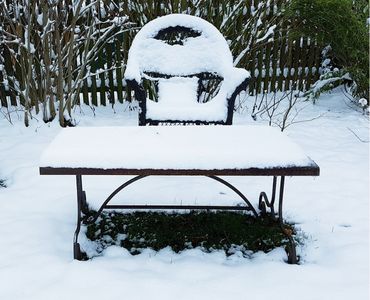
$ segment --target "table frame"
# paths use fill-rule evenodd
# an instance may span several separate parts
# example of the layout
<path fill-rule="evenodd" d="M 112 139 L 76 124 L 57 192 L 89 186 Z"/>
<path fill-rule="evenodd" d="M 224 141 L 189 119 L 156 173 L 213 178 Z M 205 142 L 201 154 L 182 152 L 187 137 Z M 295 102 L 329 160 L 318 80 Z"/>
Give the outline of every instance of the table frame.
<path fill-rule="evenodd" d="M 85 255 L 78 241 L 79 234 L 83 221 L 87 224 L 95 222 L 104 210 L 119 209 L 127 209 L 138 210 L 142 209 L 153 210 L 218 210 L 249 211 L 256 217 L 269 215 L 278 221 L 282 231 L 287 238 L 289 242 L 286 249 L 287 255 L 287 262 L 291 264 L 297 264 L 298 262 L 294 240 L 284 229 L 283 224 L 283 205 L 285 182 L 285 176 L 318 176 L 320 172 L 319 168 L 313 161 L 311 167 L 263 168 L 210 170 L 190 169 L 186 170 L 182 169 L 177 170 L 173 169 L 109 169 L 87 168 L 64 168 L 40 167 L 40 175 L 72 175 L 76 176 L 77 201 L 77 224 L 74 235 L 73 244 L 73 251 L 74 259 L 79 260 L 84 260 Z M 179 205 L 113 205 L 109 204 L 110 200 L 117 194 L 133 183 L 149 176 L 204 176 L 219 182 L 232 190 L 244 201 L 245 205 L 241 206 Z M 135 176 L 128 180 L 115 189 L 107 198 L 103 203 L 95 215 L 86 218 L 82 217 L 90 214 L 87 201 L 86 192 L 83 190 L 82 175 L 130 175 Z M 270 199 L 266 192 L 262 191 L 259 196 L 258 206 L 258 210 L 256 210 L 246 196 L 242 193 L 235 186 L 218 176 L 267 176 L 272 177 L 272 185 Z M 277 202 L 277 211 L 274 209 Z"/>

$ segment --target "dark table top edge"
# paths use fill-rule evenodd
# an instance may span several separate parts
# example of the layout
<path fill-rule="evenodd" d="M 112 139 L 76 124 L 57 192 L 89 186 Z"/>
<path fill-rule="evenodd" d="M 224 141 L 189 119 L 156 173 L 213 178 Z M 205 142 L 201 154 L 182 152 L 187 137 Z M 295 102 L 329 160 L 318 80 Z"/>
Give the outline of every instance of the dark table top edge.
<path fill-rule="evenodd" d="M 131 176 L 140 175 L 147 175 L 176 176 L 256 176 L 320 176 L 320 169 L 315 163 L 311 166 L 297 167 L 298 166 L 286 167 L 264 168 L 227 169 L 135 169 L 113 168 L 106 169 L 100 168 L 83 168 L 57 167 L 39 167 L 40 175 L 133 175 Z"/>

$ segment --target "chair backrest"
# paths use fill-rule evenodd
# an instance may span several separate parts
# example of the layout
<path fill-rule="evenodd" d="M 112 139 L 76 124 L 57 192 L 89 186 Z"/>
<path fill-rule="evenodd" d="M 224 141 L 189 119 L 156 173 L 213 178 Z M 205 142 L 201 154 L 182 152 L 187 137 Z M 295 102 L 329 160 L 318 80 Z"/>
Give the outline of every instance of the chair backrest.
<path fill-rule="evenodd" d="M 126 69 L 124 77 L 127 83 L 135 90 L 135 94 L 141 108 L 139 119 L 139 125 L 154 124 L 165 122 L 173 123 L 218 124 L 231 124 L 235 97 L 240 90 L 246 88 L 245 78 L 249 78 L 249 73 L 244 70 L 234 68 L 232 55 L 226 41 L 220 32 L 212 24 L 198 17 L 181 14 L 172 14 L 152 20 L 142 27 L 133 40 L 129 53 Z M 216 97 L 206 103 L 202 103 L 200 99 L 204 89 L 203 81 L 223 81 L 219 89 Z M 157 102 L 147 100 L 145 90 L 142 84 L 144 80 L 149 80 L 156 83 L 151 87 L 157 95 Z"/>

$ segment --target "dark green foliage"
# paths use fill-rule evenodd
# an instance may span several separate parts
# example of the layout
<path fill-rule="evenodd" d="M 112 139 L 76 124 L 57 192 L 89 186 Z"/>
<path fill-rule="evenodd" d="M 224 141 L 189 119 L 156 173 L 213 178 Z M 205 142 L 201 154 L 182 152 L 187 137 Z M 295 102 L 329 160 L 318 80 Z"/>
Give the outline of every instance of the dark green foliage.
<path fill-rule="evenodd" d="M 98 224 L 87 225 L 87 237 L 91 240 L 99 242 L 103 249 L 112 244 L 118 244 L 127 249 L 133 254 L 138 254 L 144 248 L 151 248 L 157 251 L 169 246 L 176 252 L 189 248 L 201 247 L 206 252 L 216 249 L 224 250 L 227 255 L 231 255 L 237 248 L 246 256 L 252 252 L 261 251 L 267 252 L 273 249 L 287 244 L 286 236 L 282 232 L 280 225 L 277 221 L 267 217 L 258 219 L 246 214 L 234 212 L 192 212 L 184 214 L 170 214 L 155 212 L 136 212 L 131 214 L 119 214 L 115 213 L 103 214 Z M 295 231 L 291 225 L 285 224 L 285 234 L 291 234 Z"/>
<path fill-rule="evenodd" d="M 5 183 L 5 180 L 1 179 L 0 180 L 0 188 L 4 188 L 7 187 Z"/>
<path fill-rule="evenodd" d="M 331 56 L 335 65 L 348 71 L 355 82 L 357 86 L 353 94 L 359 98 L 364 97 L 369 100 L 369 55 L 368 51 L 369 43 L 369 36 L 366 21 L 368 14 L 368 2 L 363 0 L 351 1 L 353 0 L 292 0 L 284 13 L 284 17 L 292 24 L 292 29 L 290 33 L 293 37 L 310 37 L 316 40 L 320 47 L 331 46 L 332 50 Z"/>

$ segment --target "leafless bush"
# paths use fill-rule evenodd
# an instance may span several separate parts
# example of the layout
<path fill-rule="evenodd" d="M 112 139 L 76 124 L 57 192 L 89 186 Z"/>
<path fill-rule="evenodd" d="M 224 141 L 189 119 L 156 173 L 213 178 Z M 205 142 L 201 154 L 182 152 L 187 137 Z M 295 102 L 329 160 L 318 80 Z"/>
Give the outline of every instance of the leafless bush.
<path fill-rule="evenodd" d="M 312 105 L 312 103 L 307 101 L 305 97 L 302 97 L 302 94 L 296 90 L 289 90 L 291 91 L 280 92 L 264 93 L 251 96 L 244 95 L 244 99 L 239 99 L 238 110 L 245 113 L 248 106 L 252 119 L 256 121 L 259 120 L 267 121 L 269 126 L 278 126 L 282 132 L 283 131 L 290 126 L 297 123 L 311 121 L 320 117 L 321 115 L 312 118 L 304 119 L 301 118 L 301 112 L 305 109 L 307 105 Z M 248 104 L 252 97 L 253 101 L 250 107 Z"/>
<path fill-rule="evenodd" d="M 112 1 L 109 16 L 101 12 L 105 9 L 102 1 L 93 1 L 89 3 L 85 1 L 57 0 L 53 1 L 45 0 L 34 1 L 24 0 L 9 1 L 1 0 L 0 5 L 0 16 L 1 20 L 0 35 L 0 62 L 6 86 L 13 95 L 17 97 L 24 108 L 24 122 L 27 127 L 34 108 L 36 114 L 42 111 L 44 122 L 50 121 L 57 116 L 61 126 L 71 125 L 71 114 L 73 106 L 79 103 L 79 95 L 83 79 L 89 75 L 91 65 L 98 55 L 102 55 L 101 49 L 114 37 L 130 29 L 131 24 L 118 6 Z"/>

